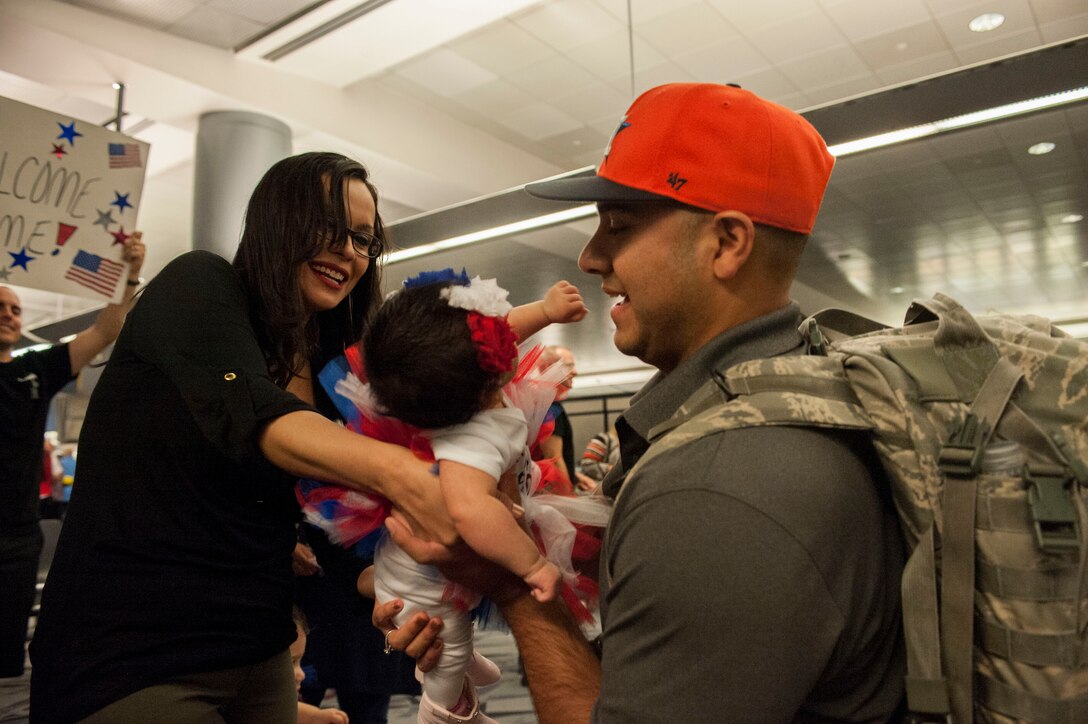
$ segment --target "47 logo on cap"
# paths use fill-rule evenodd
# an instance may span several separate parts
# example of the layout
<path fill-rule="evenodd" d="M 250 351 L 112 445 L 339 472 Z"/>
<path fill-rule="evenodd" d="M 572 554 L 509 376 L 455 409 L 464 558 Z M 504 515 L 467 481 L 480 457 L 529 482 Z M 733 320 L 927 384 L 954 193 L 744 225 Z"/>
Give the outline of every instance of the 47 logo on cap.
<path fill-rule="evenodd" d="M 680 177 L 679 172 L 672 172 L 667 178 L 667 183 L 675 190 L 679 190 L 687 181 L 687 179 Z"/>

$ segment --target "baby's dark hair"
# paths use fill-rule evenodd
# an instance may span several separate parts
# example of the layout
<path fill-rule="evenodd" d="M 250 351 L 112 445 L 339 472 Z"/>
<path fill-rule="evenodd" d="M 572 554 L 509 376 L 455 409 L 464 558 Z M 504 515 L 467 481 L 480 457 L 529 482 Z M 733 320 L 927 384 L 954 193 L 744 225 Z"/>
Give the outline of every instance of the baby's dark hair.
<path fill-rule="evenodd" d="M 440 292 L 452 284 L 445 282 L 405 288 L 392 295 L 381 305 L 365 332 L 362 340 L 367 376 L 374 397 L 389 415 L 420 428 L 433 429 L 464 423 L 482 409 L 500 387 L 501 374 L 480 369 L 467 320 L 468 310 L 450 306 Z"/>

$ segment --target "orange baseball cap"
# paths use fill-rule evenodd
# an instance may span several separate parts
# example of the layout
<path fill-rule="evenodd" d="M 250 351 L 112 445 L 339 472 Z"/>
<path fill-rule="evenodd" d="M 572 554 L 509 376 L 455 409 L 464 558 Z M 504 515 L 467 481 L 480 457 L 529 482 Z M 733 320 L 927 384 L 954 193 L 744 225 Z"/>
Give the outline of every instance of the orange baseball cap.
<path fill-rule="evenodd" d="M 642 202 L 669 199 L 714 212 L 730 209 L 744 212 L 756 222 L 807 234 L 812 230 L 834 162 L 819 132 L 799 114 L 736 86 L 693 83 L 672 83 L 649 89 L 634 101 L 614 133 L 595 176 L 545 181 L 526 185 L 527 192 L 540 198 L 597 202 Z"/>

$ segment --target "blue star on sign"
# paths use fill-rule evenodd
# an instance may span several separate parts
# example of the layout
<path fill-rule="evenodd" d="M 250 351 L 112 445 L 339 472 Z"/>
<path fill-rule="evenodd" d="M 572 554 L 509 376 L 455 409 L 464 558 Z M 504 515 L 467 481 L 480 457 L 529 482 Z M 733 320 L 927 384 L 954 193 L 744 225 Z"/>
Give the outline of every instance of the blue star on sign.
<path fill-rule="evenodd" d="M 75 138 L 83 135 L 75 130 L 75 121 L 73 121 L 68 124 L 58 123 L 57 125 L 61 128 L 61 132 L 57 138 L 63 138 L 73 145 Z"/>
<path fill-rule="evenodd" d="M 29 256 L 24 248 L 17 253 L 8 252 L 12 259 L 12 268 L 18 267 L 22 267 L 25 271 L 29 271 L 27 265 L 29 261 L 33 260 L 33 257 Z"/>
<path fill-rule="evenodd" d="M 122 213 L 126 207 L 132 208 L 132 204 L 128 200 L 129 193 L 123 194 L 115 191 L 115 200 L 110 205 L 117 206 Z"/>

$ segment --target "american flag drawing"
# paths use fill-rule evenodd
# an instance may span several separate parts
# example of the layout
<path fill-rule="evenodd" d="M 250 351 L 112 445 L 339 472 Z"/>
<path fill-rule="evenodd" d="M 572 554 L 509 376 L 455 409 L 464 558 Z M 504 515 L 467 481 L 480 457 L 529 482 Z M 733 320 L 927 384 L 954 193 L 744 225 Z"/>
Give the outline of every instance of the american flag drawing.
<path fill-rule="evenodd" d="M 109 168 L 117 168 L 140 167 L 141 163 L 139 145 L 132 143 L 108 143 Z"/>
<path fill-rule="evenodd" d="M 123 264 L 83 251 L 79 250 L 64 278 L 111 298 L 124 268 Z"/>

